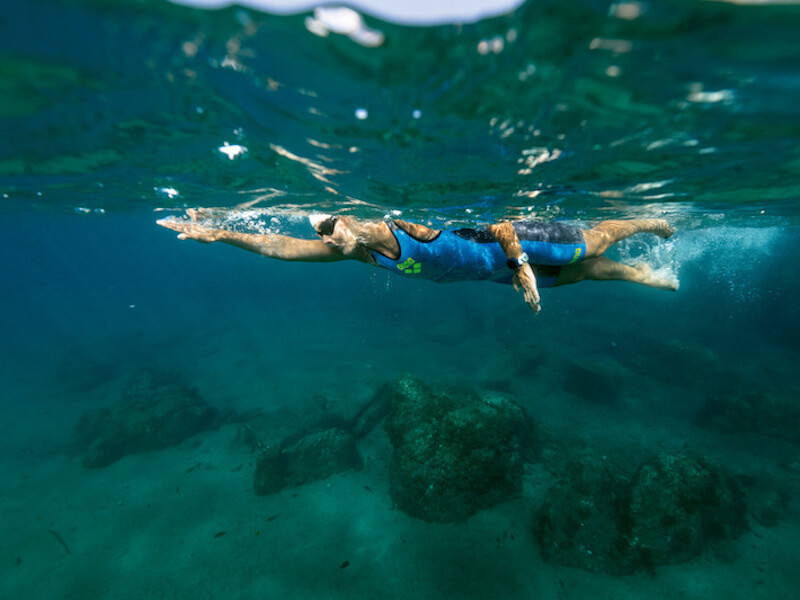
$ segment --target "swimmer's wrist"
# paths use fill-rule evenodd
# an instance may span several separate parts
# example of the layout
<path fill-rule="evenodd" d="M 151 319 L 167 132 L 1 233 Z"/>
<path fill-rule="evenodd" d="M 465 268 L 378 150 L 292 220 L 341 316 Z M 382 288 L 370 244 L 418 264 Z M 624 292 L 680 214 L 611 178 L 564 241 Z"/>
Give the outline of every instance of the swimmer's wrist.
<path fill-rule="evenodd" d="M 522 251 L 517 257 L 507 257 L 507 267 L 516 273 L 521 269 L 524 265 L 529 263 L 529 257 L 526 252 Z"/>

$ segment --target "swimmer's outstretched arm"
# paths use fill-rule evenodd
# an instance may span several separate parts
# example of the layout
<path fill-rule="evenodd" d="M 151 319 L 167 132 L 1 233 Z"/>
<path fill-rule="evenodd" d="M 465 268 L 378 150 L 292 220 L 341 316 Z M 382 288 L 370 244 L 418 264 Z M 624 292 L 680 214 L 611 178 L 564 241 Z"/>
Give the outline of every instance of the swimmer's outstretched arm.
<path fill-rule="evenodd" d="M 525 301 L 537 314 L 541 310 L 539 294 L 535 275 L 530 264 L 526 262 L 515 272 L 513 284 L 516 291 L 522 289 Z M 511 222 L 504 222 L 488 226 L 491 232 L 508 258 L 517 259 L 524 253 L 516 232 Z"/>
<path fill-rule="evenodd" d="M 272 258 L 289 261 L 328 262 L 347 259 L 338 249 L 328 246 L 320 240 L 311 240 L 301 239 L 275 234 L 252 234 L 242 233 L 208 227 L 192 221 L 183 221 L 168 219 L 157 220 L 158 225 L 179 232 L 178 239 L 193 239 L 204 243 L 221 242 Z"/>

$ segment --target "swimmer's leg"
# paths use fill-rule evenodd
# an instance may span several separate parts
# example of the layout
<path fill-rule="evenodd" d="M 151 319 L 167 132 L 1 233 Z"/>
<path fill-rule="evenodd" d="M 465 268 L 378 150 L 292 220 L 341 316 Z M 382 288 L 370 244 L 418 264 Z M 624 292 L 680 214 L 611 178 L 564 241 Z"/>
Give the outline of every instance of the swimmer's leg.
<path fill-rule="evenodd" d="M 638 233 L 651 233 L 666 239 L 675 232 L 666 220 L 660 219 L 638 219 L 636 220 L 608 220 L 600 223 L 591 229 L 583 231 L 584 238 L 587 246 L 586 253 L 587 257 L 594 257 L 602 255 L 612 244 Z"/>
<path fill-rule="evenodd" d="M 587 280 L 615 280 L 635 283 L 658 289 L 673 291 L 677 290 L 678 286 L 677 281 L 657 276 L 649 265 L 643 263 L 633 267 L 625 265 L 604 257 L 589 258 L 579 263 L 562 266 L 555 285 L 560 286 Z"/>

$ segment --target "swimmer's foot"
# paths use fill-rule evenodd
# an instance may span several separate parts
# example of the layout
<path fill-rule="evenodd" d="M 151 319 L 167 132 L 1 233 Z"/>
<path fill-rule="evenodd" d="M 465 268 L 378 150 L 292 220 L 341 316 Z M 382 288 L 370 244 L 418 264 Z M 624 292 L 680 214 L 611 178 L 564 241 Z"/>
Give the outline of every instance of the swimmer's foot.
<path fill-rule="evenodd" d="M 645 286 L 668 291 L 676 291 L 678 288 L 678 283 L 675 279 L 658 276 L 649 265 L 645 263 L 642 263 L 633 267 L 635 269 L 640 273 L 638 282 Z"/>

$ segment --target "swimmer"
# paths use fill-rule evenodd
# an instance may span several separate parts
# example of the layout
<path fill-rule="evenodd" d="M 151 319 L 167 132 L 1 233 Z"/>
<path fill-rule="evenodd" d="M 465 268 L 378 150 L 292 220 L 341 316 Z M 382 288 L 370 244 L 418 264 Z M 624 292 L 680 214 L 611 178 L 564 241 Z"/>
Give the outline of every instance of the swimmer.
<path fill-rule="evenodd" d="M 437 230 L 402 220 L 379 221 L 358 219 L 350 216 L 313 215 L 309 219 L 319 239 L 303 239 L 275 234 L 256 234 L 240 233 L 206 226 L 201 222 L 209 216 L 203 209 L 188 209 L 189 220 L 161 219 L 157 224 L 178 232 L 179 239 L 193 239 L 204 243 L 221 242 L 272 258 L 291 261 L 326 262 L 353 259 L 411 277 L 439 282 L 470 281 L 491 281 L 513 285 L 515 290 L 522 291 L 526 303 L 537 313 L 541 310 L 539 288 L 554 287 L 590 280 L 614 280 L 631 282 L 658 289 L 675 291 L 678 287 L 676 281 L 658 276 L 648 264 L 628 266 L 604 257 L 604 253 L 611 245 L 635 234 L 646 233 L 669 239 L 675 230 L 663 219 L 606 220 L 589 229 L 582 229 L 562 223 L 524 220 L 494 224 L 481 229 L 468 228 Z"/>

